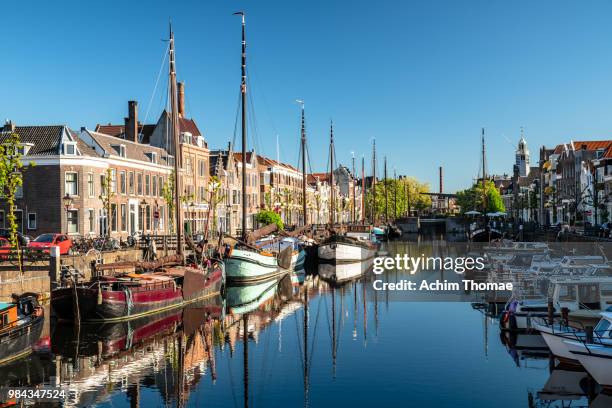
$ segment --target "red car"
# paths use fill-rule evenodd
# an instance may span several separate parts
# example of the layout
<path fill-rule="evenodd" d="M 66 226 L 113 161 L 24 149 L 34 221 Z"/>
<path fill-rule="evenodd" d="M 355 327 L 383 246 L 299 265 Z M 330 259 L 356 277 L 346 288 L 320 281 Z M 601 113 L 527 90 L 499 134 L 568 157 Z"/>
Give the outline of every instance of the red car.
<path fill-rule="evenodd" d="M 11 246 L 8 240 L 0 237 L 0 260 L 6 260 L 8 259 L 11 248 Z"/>
<path fill-rule="evenodd" d="M 58 246 L 60 250 L 60 255 L 71 254 L 72 252 L 72 241 L 67 235 L 63 234 L 46 233 L 40 235 L 34 240 L 29 243 L 28 248 L 35 249 L 43 250 L 48 253 L 50 247 L 54 246 Z"/>

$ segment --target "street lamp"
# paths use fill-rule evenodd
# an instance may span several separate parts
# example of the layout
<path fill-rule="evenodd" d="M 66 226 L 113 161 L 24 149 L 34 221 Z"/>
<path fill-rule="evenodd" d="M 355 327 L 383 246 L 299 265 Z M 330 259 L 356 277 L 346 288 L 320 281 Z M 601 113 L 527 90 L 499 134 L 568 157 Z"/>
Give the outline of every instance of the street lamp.
<path fill-rule="evenodd" d="M 72 197 L 67 193 L 66 194 L 62 199 L 66 214 L 66 233 L 69 233 L 68 229 L 68 216 L 70 208 L 72 207 L 73 201 Z"/>

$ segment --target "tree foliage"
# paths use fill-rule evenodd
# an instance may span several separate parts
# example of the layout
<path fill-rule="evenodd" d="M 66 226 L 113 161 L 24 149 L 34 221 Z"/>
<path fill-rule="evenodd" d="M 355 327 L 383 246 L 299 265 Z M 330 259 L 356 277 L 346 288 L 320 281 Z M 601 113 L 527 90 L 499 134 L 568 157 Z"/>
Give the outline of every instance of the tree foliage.
<path fill-rule="evenodd" d="M 369 189 L 366 196 L 367 214 L 369 217 L 372 213 L 372 206 L 375 202 L 375 211 L 377 220 L 385 217 L 385 208 L 387 208 L 387 212 L 390 219 L 394 218 L 397 213 L 398 218 L 404 216 L 410 211 L 421 211 L 431 206 L 431 200 L 430 196 L 422 194 L 430 191 L 428 183 L 422 183 L 411 177 L 407 177 L 400 179 L 393 179 L 379 180 L 376 185 L 376 196 L 374 200 L 372 188 Z M 385 201 L 385 185 L 387 192 L 387 198 Z"/>
<path fill-rule="evenodd" d="M 258 212 L 256 216 L 256 220 L 261 224 L 265 225 L 276 224 L 279 229 L 280 230 L 284 229 L 284 224 L 279 214 L 274 211 L 266 209 L 263 209 Z"/>
<path fill-rule="evenodd" d="M 500 212 L 505 212 L 505 207 L 499 191 L 491 180 L 485 183 L 484 195 L 483 192 L 483 187 L 481 183 L 474 184 L 471 188 L 457 192 L 457 203 L 460 207 L 462 213 L 474 210 L 487 213 Z M 484 208 L 483 200 L 486 196 L 486 208 Z"/>
<path fill-rule="evenodd" d="M 16 207 L 15 199 L 17 190 L 23 185 L 23 176 L 22 171 L 24 166 L 22 162 L 22 154 L 20 148 L 22 146 L 19 135 L 14 132 L 5 137 L 0 147 L 0 198 L 6 201 L 9 210 L 7 216 L 9 227 L 9 241 L 14 248 L 18 248 L 18 240 L 17 235 L 18 229 L 17 218 L 15 213 Z"/>

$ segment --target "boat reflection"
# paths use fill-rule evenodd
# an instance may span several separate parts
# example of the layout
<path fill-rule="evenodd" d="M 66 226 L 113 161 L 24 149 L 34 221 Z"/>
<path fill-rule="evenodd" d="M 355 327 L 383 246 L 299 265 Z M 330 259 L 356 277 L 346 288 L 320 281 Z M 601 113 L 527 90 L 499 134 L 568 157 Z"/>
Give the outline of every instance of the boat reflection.
<path fill-rule="evenodd" d="M 368 271 L 369 271 L 373 264 L 373 259 L 369 259 L 369 260 L 361 262 L 342 263 L 334 265 L 335 264 L 320 263 L 318 266 L 318 275 L 324 280 L 334 285 L 340 285 L 355 279 L 358 279 Z"/>
<path fill-rule="evenodd" d="M 198 368 L 200 364 L 208 362 L 214 373 L 213 333 L 222 315 L 222 301 L 219 296 L 180 309 L 137 320 L 99 325 L 56 326 L 52 336 L 52 349 L 56 356 L 57 382 L 69 391 L 65 406 L 93 406 L 107 400 L 117 390 L 125 390 L 131 403 L 140 401 L 140 384 L 145 383 L 158 389 L 166 401 L 173 400 L 180 406 L 187 399 L 189 384 L 200 375 Z M 157 378 L 156 372 L 169 366 L 170 377 Z M 173 370 L 173 363 L 178 363 L 180 370 Z"/>

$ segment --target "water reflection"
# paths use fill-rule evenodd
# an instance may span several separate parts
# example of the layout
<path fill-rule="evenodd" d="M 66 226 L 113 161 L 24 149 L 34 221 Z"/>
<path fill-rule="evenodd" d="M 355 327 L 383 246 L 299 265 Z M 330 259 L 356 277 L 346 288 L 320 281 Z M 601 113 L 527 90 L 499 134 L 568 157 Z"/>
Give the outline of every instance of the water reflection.
<path fill-rule="evenodd" d="M 188 307 L 129 322 L 80 326 L 53 324 L 49 349 L 42 343 L 34 354 L 0 369 L 0 384 L 17 386 L 50 383 L 66 387 L 71 395 L 63 406 L 296 406 L 391 405 L 401 400 L 410 405 L 474 407 L 503 406 L 549 407 L 610 406 L 612 399 L 580 368 L 559 365 L 551 356 L 541 337 L 533 333 L 512 333 L 499 330 L 500 305 L 482 303 L 440 302 L 394 301 L 389 291 L 380 292 L 372 289 L 371 265 L 351 264 L 335 266 L 322 264 L 313 270 L 302 270 L 271 280 L 247 286 L 228 286 L 223 295 Z M 465 249 L 441 241 L 391 242 L 386 249 L 392 254 L 458 256 Z M 410 278 L 406 271 L 385 272 L 387 282 Z M 452 279 L 451 275 L 433 271 L 421 276 Z"/>

